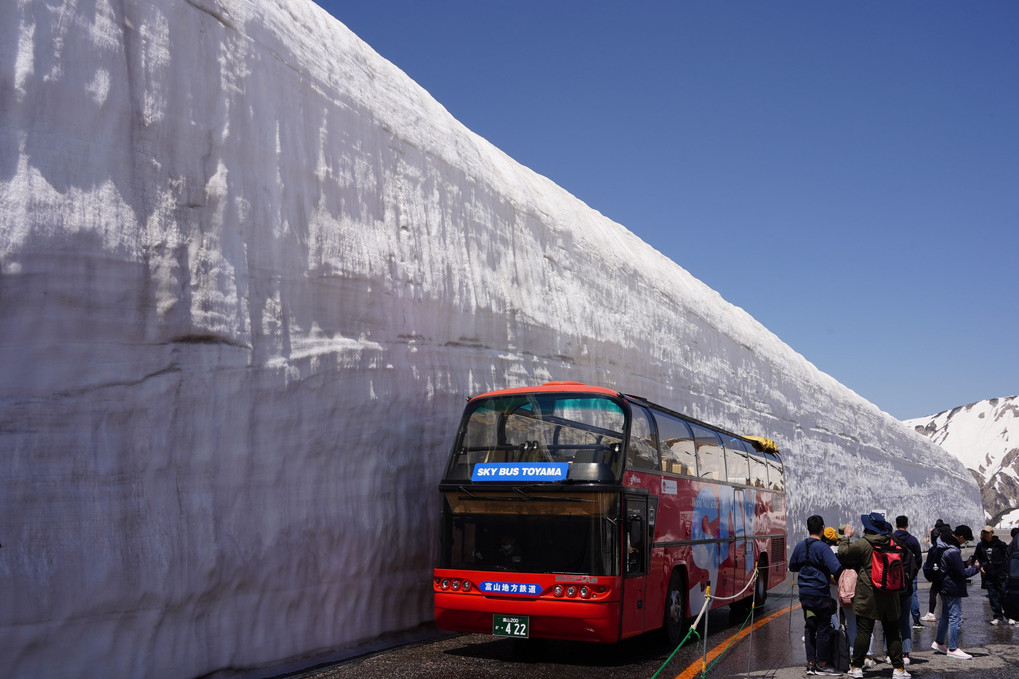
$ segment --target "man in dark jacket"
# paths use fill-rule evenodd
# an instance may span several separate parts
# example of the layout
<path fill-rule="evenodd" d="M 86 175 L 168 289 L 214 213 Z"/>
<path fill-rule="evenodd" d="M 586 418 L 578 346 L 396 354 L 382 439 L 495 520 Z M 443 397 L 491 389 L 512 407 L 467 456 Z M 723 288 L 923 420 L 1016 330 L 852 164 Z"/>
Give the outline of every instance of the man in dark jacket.
<path fill-rule="evenodd" d="M 841 565 L 829 546 L 823 541 L 824 519 L 817 514 L 807 518 L 808 538 L 795 546 L 788 564 L 789 571 L 798 572 L 799 597 L 805 620 L 804 629 L 805 652 L 808 665 L 806 674 L 821 675 L 840 675 L 841 673 L 828 666 L 829 646 L 833 639 L 833 630 L 830 623 L 833 614 L 836 610 L 836 602 L 830 595 L 830 585 L 836 582 L 836 577 L 841 569 Z"/>
<path fill-rule="evenodd" d="M 907 515 L 898 515 L 896 519 L 896 530 L 892 535 L 913 554 L 916 571 L 905 589 L 900 594 L 900 635 L 902 640 L 903 664 L 909 664 L 912 647 L 912 628 L 910 624 L 910 618 L 916 628 L 923 628 L 920 618 L 919 604 L 917 596 L 917 575 L 923 559 L 921 547 L 916 537 L 909 533 L 908 528 L 909 524 Z"/>
<path fill-rule="evenodd" d="M 980 568 L 983 589 L 987 590 L 987 595 L 993 614 L 992 625 L 997 625 L 1005 621 L 1000 602 L 1001 596 L 1007 575 L 1007 545 L 995 535 L 993 527 L 986 525 L 981 532 L 981 538 L 976 548 L 972 562 L 978 564 Z"/>
<path fill-rule="evenodd" d="M 961 546 L 973 538 L 972 530 L 966 525 L 961 524 L 953 530 L 943 527 L 937 541 L 937 547 L 942 548 L 941 567 L 944 574 L 940 586 L 940 594 L 942 605 L 942 614 L 938 621 L 936 637 L 932 645 L 933 650 L 958 659 L 972 659 L 971 655 L 958 648 L 958 637 L 962 622 L 961 599 L 967 596 L 966 580 L 979 572 L 979 566 L 965 567 L 961 556 Z"/>

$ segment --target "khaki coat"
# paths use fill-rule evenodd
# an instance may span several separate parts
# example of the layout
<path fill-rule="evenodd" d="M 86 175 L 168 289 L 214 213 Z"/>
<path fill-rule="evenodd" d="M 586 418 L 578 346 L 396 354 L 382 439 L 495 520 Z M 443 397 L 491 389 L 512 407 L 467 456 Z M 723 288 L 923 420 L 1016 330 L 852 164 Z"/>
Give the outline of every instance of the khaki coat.
<path fill-rule="evenodd" d="M 851 542 L 844 536 L 840 541 L 837 555 L 843 566 L 857 570 L 858 576 L 853 603 L 853 613 L 872 619 L 897 622 L 900 616 L 900 598 L 898 592 L 886 592 L 873 589 L 871 577 L 871 555 L 874 543 L 887 545 L 890 541 L 889 535 L 873 533 L 865 533 L 862 537 Z"/>

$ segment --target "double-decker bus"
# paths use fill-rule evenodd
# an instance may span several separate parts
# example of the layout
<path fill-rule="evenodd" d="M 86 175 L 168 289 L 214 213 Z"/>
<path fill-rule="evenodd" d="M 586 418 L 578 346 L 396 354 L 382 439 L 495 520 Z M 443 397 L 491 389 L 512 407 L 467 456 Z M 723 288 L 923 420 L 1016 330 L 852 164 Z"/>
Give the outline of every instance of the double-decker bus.
<path fill-rule="evenodd" d="M 703 606 L 710 583 L 711 606 L 763 604 L 768 590 L 785 578 L 786 515 L 783 464 L 773 441 L 734 434 L 631 395 L 574 382 L 550 382 L 538 387 L 505 389 L 469 399 L 439 489 L 443 497 L 439 565 L 434 571 L 435 620 L 440 629 L 505 636 L 612 642 L 661 628 L 673 645 L 683 639 L 691 619 Z M 750 588 L 756 563 L 758 578 Z"/>

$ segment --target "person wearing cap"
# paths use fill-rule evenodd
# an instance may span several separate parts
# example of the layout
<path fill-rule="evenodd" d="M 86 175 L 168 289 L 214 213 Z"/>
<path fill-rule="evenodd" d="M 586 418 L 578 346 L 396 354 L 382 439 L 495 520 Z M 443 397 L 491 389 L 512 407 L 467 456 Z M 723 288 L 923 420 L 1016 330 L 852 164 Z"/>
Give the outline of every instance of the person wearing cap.
<path fill-rule="evenodd" d="M 962 610 L 961 599 L 967 596 L 967 580 L 979 571 L 978 564 L 965 568 L 961 554 L 961 546 L 974 539 L 971 528 L 963 523 L 953 529 L 943 526 L 937 539 L 937 547 L 942 548 L 941 565 L 944 575 L 941 580 L 939 595 L 942 603 L 942 613 L 939 619 L 935 639 L 931 647 L 936 652 L 947 654 L 951 658 L 967 660 L 973 657 L 958 647 L 958 639 L 962 621 Z"/>
<path fill-rule="evenodd" d="M 829 646 L 833 639 L 833 630 L 830 623 L 832 614 L 837 610 L 837 603 L 830 595 L 830 588 L 842 566 L 831 550 L 823 541 L 824 521 L 820 515 L 812 515 L 806 520 L 809 537 L 795 545 L 787 566 L 790 571 L 798 573 L 797 580 L 800 602 L 804 616 L 804 641 L 808 675 L 842 675 L 828 664 Z"/>
<path fill-rule="evenodd" d="M 1007 544 L 995 536 L 993 526 L 985 525 L 980 534 L 980 539 L 973 556 L 972 562 L 979 565 L 981 574 L 982 588 L 986 590 L 993 616 L 990 624 L 995 625 L 1002 624 L 1005 620 L 1000 601 L 1007 575 Z"/>
<path fill-rule="evenodd" d="M 858 679 L 862 679 L 864 664 L 876 621 L 881 621 L 890 661 L 893 666 L 892 679 L 909 679 L 911 675 L 904 669 L 900 628 L 900 597 L 898 592 L 881 591 L 873 587 L 871 576 L 871 557 L 875 545 L 886 546 L 892 542 L 892 526 L 880 512 L 860 515 L 864 533 L 863 538 L 850 542 L 855 532 L 851 526 L 846 528 L 845 535 L 840 542 L 838 553 L 839 560 L 848 567 L 856 567 L 858 575 L 852 609 L 857 617 L 857 632 L 854 642 L 849 676 Z"/>

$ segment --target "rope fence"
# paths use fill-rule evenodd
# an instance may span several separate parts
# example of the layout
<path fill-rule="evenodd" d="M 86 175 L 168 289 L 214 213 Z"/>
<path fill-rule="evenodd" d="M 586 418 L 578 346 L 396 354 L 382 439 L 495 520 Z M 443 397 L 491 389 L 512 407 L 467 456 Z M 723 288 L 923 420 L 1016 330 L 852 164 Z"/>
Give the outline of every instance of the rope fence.
<path fill-rule="evenodd" d="M 712 601 L 735 601 L 743 598 L 748 590 L 755 585 L 760 573 L 755 562 L 753 574 L 745 587 L 738 593 L 728 597 L 722 597 L 711 595 L 710 580 L 705 588 L 705 601 L 685 636 L 679 643 L 659 669 L 653 674 L 651 679 L 656 679 L 672 661 L 681 648 L 694 636 L 703 641 L 703 648 L 701 658 L 701 679 L 706 678 L 708 674 L 723 658 L 737 640 L 741 638 L 740 633 L 750 624 L 748 653 L 747 676 L 750 677 L 753 642 L 753 624 L 756 611 L 763 606 L 757 603 L 757 591 L 754 587 L 752 603 L 749 613 L 723 650 L 713 660 L 709 666 L 707 662 L 708 620 L 705 615 L 712 606 Z M 794 579 L 788 589 L 776 595 L 783 596 L 792 593 L 795 583 Z M 697 630 L 703 617 L 704 625 L 703 638 Z M 792 608 L 790 603 L 790 621 Z"/>

